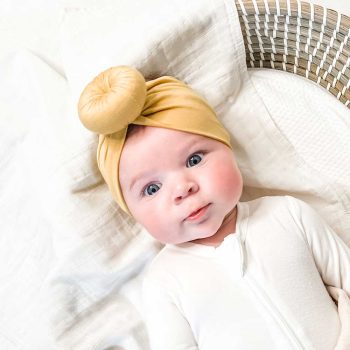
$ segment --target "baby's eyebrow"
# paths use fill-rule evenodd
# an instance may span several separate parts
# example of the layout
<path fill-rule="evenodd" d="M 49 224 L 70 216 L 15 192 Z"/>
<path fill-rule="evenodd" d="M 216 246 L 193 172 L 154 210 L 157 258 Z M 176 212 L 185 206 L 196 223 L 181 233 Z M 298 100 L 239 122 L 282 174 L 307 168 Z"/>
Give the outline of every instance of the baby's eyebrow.
<path fill-rule="evenodd" d="M 155 172 L 148 170 L 147 171 L 141 172 L 131 179 L 131 181 L 129 187 L 129 191 L 131 191 L 133 187 L 134 187 L 137 182 L 150 175 Z"/>

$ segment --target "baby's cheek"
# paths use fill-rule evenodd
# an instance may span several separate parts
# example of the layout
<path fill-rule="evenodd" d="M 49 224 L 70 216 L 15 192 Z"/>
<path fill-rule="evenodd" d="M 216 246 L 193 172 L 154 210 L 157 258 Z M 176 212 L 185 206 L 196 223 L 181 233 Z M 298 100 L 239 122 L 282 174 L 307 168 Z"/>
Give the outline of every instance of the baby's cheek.
<path fill-rule="evenodd" d="M 161 220 L 157 219 L 159 218 L 154 218 L 150 217 L 147 220 L 146 228 L 155 238 L 159 239 L 161 235 L 162 229 L 162 225 L 163 227 Z"/>
<path fill-rule="evenodd" d="M 146 210 L 140 215 L 135 219 L 140 222 L 151 235 L 158 240 L 162 241 L 163 237 L 166 233 L 166 230 L 169 226 L 169 220 L 165 211 L 156 205 L 152 205 L 150 209 Z"/>
<path fill-rule="evenodd" d="M 230 183 L 234 180 L 234 173 L 232 168 L 219 163 L 219 164 L 216 165 L 215 170 L 212 174 L 212 181 L 220 186 Z"/>
<path fill-rule="evenodd" d="M 230 195 L 235 192 L 239 191 L 242 186 L 242 180 L 241 175 L 237 167 L 236 167 L 234 163 L 232 166 L 222 166 L 218 167 L 217 172 L 215 172 L 215 176 L 213 180 L 217 185 L 220 190 L 225 194 Z"/>

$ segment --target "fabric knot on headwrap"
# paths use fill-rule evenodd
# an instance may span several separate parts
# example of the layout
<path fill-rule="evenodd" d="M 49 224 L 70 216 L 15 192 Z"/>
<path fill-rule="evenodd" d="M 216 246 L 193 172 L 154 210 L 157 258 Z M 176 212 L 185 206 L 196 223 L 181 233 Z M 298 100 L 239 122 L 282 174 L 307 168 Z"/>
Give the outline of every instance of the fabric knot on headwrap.
<path fill-rule="evenodd" d="M 116 201 L 125 212 L 130 213 L 124 200 L 119 181 L 119 163 L 129 124 L 167 128 L 201 135 L 217 140 L 231 147 L 229 134 L 218 120 L 215 113 L 205 100 L 184 83 L 170 76 L 165 76 L 146 82 L 142 74 L 134 68 L 127 66 L 118 66 L 109 69 L 101 73 L 85 87 L 79 99 L 78 110 L 80 119 L 84 126 L 94 132 L 100 134 L 97 152 L 97 163 L 103 177 Z"/>

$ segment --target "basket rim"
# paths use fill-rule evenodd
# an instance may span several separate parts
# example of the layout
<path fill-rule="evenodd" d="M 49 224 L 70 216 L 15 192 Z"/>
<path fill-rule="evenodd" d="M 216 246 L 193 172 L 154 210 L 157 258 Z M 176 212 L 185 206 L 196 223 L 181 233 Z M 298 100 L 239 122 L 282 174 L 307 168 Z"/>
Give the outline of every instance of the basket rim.
<path fill-rule="evenodd" d="M 248 68 L 269 68 L 282 70 L 305 77 L 315 82 L 327 90 L 350 109 L 350 17 L 328 8 L 308 2 L 297 0 L 235 0 L 246 51 L 246 62 Z"/>

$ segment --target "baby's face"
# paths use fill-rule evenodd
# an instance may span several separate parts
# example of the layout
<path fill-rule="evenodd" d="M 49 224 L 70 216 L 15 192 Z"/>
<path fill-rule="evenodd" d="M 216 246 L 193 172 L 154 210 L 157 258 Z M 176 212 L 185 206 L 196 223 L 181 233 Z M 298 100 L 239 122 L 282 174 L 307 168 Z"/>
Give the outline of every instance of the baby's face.
<path fill-rule="evenodd" d="M 236 164 L 232 150 L 224 144 L 213 139 L 194 134 L 162 128 L 147 127 L 131 135 L 127 140 L 121 153 L 119 172 L 120 182 L 124 198 L 129 209 L 135 219 L 145 227 L 147 231 L 159 241 L 165 243 L 177 244 L 214 235 L 220 227 L 225 217 L 236 205 L 241 195 L 242 189 L 242 180 L 240 172 Z"/>

